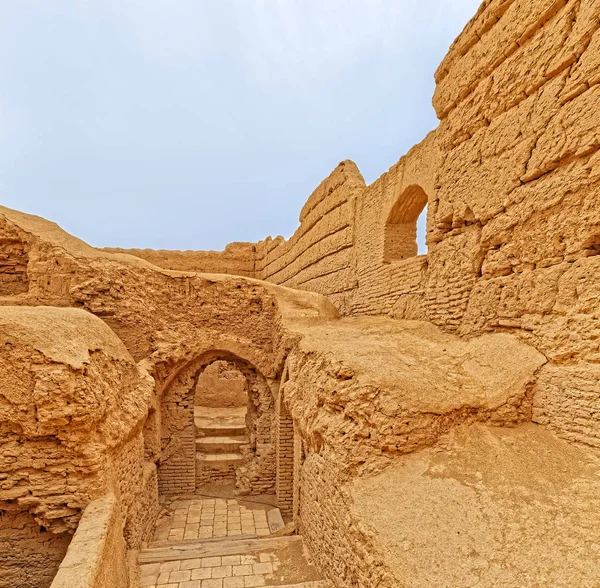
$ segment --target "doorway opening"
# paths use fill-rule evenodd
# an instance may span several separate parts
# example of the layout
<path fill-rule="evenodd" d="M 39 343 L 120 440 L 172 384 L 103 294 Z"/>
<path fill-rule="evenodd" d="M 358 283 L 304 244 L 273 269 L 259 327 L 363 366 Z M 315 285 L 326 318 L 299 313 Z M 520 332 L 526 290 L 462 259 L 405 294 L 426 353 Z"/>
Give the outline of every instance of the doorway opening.
<path fill-rule="evenodd" d="M 209 364 L 198 377 L 194 391 L 194 421 L 196 433 L 196 483 L 200 486 L 222 482 L 234 482 L 236 469 L 245 460 L 241 449 L 249 443 L 246 425 L 249 403 L 249 384 L 246 377 L 234 363 L 224 360 L 216 360 Z"/>

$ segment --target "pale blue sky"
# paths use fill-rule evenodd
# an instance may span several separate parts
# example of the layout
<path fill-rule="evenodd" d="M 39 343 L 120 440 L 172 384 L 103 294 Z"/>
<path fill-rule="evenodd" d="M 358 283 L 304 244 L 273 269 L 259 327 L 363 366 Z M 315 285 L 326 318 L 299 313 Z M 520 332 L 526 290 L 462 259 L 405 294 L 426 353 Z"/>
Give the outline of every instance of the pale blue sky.
<path fill-rule="evenodd" d="M 220 249 L 230 241 L 256 241 L 269 235 L 290 236 L 297 226 L 299 212 L 307 197 L 341 160 L 353 159 L 369 184 L 438 123 L 431 105 L 434 72 L 450 44 L 479 6 L 479 0 L 0 0 L 0 203 L 49 218 L 92 245 L 181 249 Z"/>

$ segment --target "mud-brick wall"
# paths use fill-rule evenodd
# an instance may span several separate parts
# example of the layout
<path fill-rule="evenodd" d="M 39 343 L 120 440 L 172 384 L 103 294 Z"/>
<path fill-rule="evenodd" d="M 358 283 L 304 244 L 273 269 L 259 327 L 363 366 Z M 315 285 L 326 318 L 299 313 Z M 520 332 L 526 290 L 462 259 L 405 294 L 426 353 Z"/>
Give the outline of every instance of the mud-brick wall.
<path fill-rule="evenodd" d="M 309 452 L 301 470 L 301 477 L 298 481 L 300 488 L 300 497 L 299 512 L 296 521 L 305 542 L 318 567 L 326 572 L 328 578 L 332 580 L 336 586 L 359 586 L 363 588 L 390 588 L 398 584 L 378 559 L 377 552 L 368 536 L 359 526 L 358 522 L 352 517 L 348 492 L 340 482 L 341 475 L 339 457 L 331 453 L 323 454 Z"/>
<path fill-rule="evenodd" d="M 49 588 L 71 541 L 71 536 L 68 532 L 55 534 L 42 528 L 28 512 L 16 510 L 0 510 L 0 588 Z"/>
<path fill-rule="evenodd" d="M 153 532 L 154 523 L 159 510 L 158 499 L 158 489 L 155 463 L 145 461 L 144 450 L 144 440 L 142 434 L 138 433 L 131 439 L 118 448 L 112 460 L 111 468 L 114 476 L 114 485 L 118 491 L 119 507 L 125 523 L 124 534 L 128 547 L 136 549 L 140 547 L 142 543 L 150 540 Z"/>
<path fill-rule="evenodd" d="M 271 386 L 276 386 L 275 382 L 271 384 L 255 369 L 243 365 L 242 370 L 246 377 L 249 387 L 249 401 L 246 419 L 246 431 L 249 437 L 250 444 L 242 449 L 245 459 L 243 465 L 237 468 L 235 473 L 237 493 L 241 495 L 251 495 L 270 494 L 274 493 L 276 474 L 276 448 L 275 439 L 276 431 L 274 398 Z"/>
<path fill-rule="evenodd" d="M 282 513 L 288 516 L 292 514 L 293 507 L 294 487 L 294 426 L 292 418 L 284 402 L 280 398 L 277 403 L 276 420 L 277 441 L 276 458 L 277 465 L 276 480 L 276 488 L 277 504 Z"/>
<path fill-rule="evenodd" d="M 110 493 L 105 496 L 89 503 L 85 510 L 68 550 L 52 583 L 50 588 L 130 588 L 126 545 L 122 535 L 123 525 L 118 500 Z"/>
<path fill-rule="evenodd" d="M 433 200 L 436 191 L 435 178 L 440 157 L 434 134 L 430 134 L 424 141 L 415 147 L 362 193 L 358 199 L 356 219 L 355 262 L 357 285 L 353 299 L 351 314 L 387 315 L 399 318 L 425 319 L 424 294 L 427 264 L 426 257 L 422 256 L 390 261 L 386 257 L 386 240 L 389 236 L 386 225 L 393 209 L 404 207 L 407 218 L 414 218 L 415 231 L 411 238 L 416 251 L 416 219 L 423 210 L 425 199 Z M 423 196 L 423 202 L 415 198 L 416 191 Z"/>
<path fill-rule="evenodd" d="M 27 247 L 23 241 L 13 238 L 4 238 L 0 234 L 0 296 L 8 296 L 26 293 L 29 288 L 29 281 L 27 271 L 28 258 Z"/>
<path fill-rule="evenodd" d="M 163 395 L 161 410 L 161 455 L 158 468 L 158 486 L 160 494 L 169 495 L 179 493 L 194 493 L 196 486 L 196 434 L 194 422 L 194 404 L 195 370 L 191 369 L 186 369 L 175 378 Z"/>
<path fill-rule="evenodd" d="M 598 0 L 494 0 L 484 5 L 452 47 L 437 72 L 434 104 L 441 122 L 435 134 L 443 156 L 436 181 L 436 199 L 431 206 L 431 226 L 426 293 L 429 319 L 445 328 L 454 328 L 464 335 L 487 330 L 513 330 L 550 359 L 539 375 L 534 401 L 534 420 L 550 427 L 568 439 L 598 447 L 600 438 L 600 347 L 600 6 Z"/>
<path fill-rule="evenodd" d="M 259 242 L 256 247 L 256 278 L 294 288 L 313 291 L 325 295 L 343 312 L 349 312 L 356 283 L 353 267 L 353 250 L 355 235 L 355 209 L 357 196 L 364 190 L 365 183 L 354 163 L 345 160 L 317 188 L 308 199 L 300 214 L 300 226 L 289 240 L 285 241 L 280 237 Z"/>
<path fill-rule="evenodd" d="M 161 268 L 179 271 L 189 271 L 206 273 L 227 274 L 254 277 L 255 246 L 251 243 L 235 242 L 227 245 L 223 251 L 188 251 L 166 250 L 136 249 L 106 248 L 100 250 L 112 253 L 124 253 L 141 258 Z"/>

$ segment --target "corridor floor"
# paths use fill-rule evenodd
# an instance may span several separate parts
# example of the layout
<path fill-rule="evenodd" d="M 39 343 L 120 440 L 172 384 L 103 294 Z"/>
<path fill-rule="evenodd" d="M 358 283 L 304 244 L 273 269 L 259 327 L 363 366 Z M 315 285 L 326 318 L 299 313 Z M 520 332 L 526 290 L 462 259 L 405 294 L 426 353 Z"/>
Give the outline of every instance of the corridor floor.
<path fill-rule="evenodd" d="M 204 539 L 215 537 L 249 535 L 266 536 L 270 534 L 267 519 L 267 511 L 275 507 L 257 502 L 219 498 L 197 498 L 188 500 L 177 500 L 167 505 L 171 513 L 160 518 L 157 524 L 155 540 L 171 540 Z"/>
<path fill-rule="evenodd" d="M 166 512 L 157 522 L 154 542 L 140 553 L 141 588 L 250 588 L 266 586 L 278 586 L 282 588 L 329 588 L 329 583 L 321 581 L 317 569 L 307 560 L 301 536 L 271 537 L 266 512 L 277 509 L 267 503 L 242 499 L 197 497 L 164 504 Z"/>

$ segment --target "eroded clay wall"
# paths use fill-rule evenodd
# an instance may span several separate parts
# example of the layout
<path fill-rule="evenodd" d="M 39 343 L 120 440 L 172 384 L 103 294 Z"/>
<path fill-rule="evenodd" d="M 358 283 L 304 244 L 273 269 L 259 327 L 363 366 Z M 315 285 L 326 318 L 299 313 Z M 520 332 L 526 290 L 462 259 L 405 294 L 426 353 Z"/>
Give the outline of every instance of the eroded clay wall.
<path fill-rule="evenodd" d="M 187 251 L 165 250 L 137 249 L 105 248 L 100 250 L 112 253 L 126 253 L 143 259 L 159 267 L 170 270 L 239 275 L 249 277 L 254 277 L 255 253 L 255 245 L 251 243 L 235 242 L 227 245 L 223 251 Z"/>
<path fill-rule="evenodd" d="M 57 534 L 51 532 L 38 524 L 31 514 L 13 506 L 7 510 L 0 510 L 0 588 L 46 588 L 50 586 L 71 541 L 71 535 L 65 532 Z"/>
<path fill-rule="evenodd" d="M 568 439 L 599 447 L 598 398 L 600 351 L 600 255 L 600 2 L 596 0 L 496 0 L 484 3 L 452 47 L 437 72 L 434 103 L 441 125 L 369 187 L 356 190 L 352 244 L 341 252 L 351 261 L 345 271 L 353 283 L 341 299 L 335 292 L 343 273 L 335 271 L 325 279 L 336 285 L 330 290 L 322 287 L 323 281 L 283 282 L 327 294 L 344 313 L 428 320 L 448 331 L 469 335 L 487 331 L 513 331 L 544 354 L 551 361 L 539 374 L 535 398 L 534 421 L 548 425 Z M 410 247 L 389 246 L 389 235 L 401 234 L 388 227 L 396 206 L 412 207 L 416 189 L 428 195 L 427 256 L 409 257 Z M 281 259 L 279 273 L 264 272 L 260 277 L 272 281 L 294 271 L 288 266 L 299 250 L 299 238 L 285 243 L 266 242 L 267 260 L 285 247 L 293 251 Z M 315 248 L 316 266 L 326 263 L 335 247 L 323 241 L 323 249 Z M 399 250 L 397 258 L 388 253 Z"/>
<path fill-rule="evenodd" d="M 596 0 L 507 0 L 486 3 L 451 49 L 436 74 L 437 88 L 433 101 L 441 121 L 437 135 L 444 158 L 436 179 L 437 188 L 431 211 L 427 288 L 427 317 L 435 323 L 456 328 L 463 335 L 486 330 L 513 330 L 549 357 L 549 364 L 540 372 L 535 398 L 534 421 L 546 424 L 570 440 L 600 447 L 597 392 L 599 388 L 600 246 L 600 3 Z M 448 300 L 454 301 L 454 308 L 446 312 Z"/>
<path fill-rule="evenodd" d="M 23 586 L 48 586 L 87 505 L 95 498 L 111 491 L 117 495 L 124 523 L 118 530 L 122 542 L 135 549 L 149 539 L 158 509 L 156 469 L 153 463 L 146 463 L 142 430 L 152 392 L 152 383 L 136 366 L 123 344 L 101 320 L 82 310 L 69 308 L 2 306 L 0 310 L 0 340 L 4 351 L 0 359 L 2 406 L 0 410 L 0 467 L 2 482 L 0 489 L 1 535 L 5 541 L 5 559 L 0 566 L 18 569 Z M 47 565 L 41 563 L 40 557 L 46 557 Z M 6 576 L 15 577 L 9 568 Z"/>
<path fill-rule="evenodd" d="M 7 296 L 20 294 L 28 291 L 29 283 L 27 272 L 28 257 L 27 248 L 24 242 L 17 238 L 2 238 L 0 235 L 0 296 Z"/>
<path fill-rule="evenodd" d="M 343 312 L 348 312 L 352 304 L 352 295 L 356 285 L 353 267 L 353 248 L 355 237 L 355 212 L 357 196 L 364 190 L 365 183 L 355 164 L 350 161 L 344 161 L 321 183 L 308 199 L 300 214 L 300 226 L 289 240 L 285 241 L 280 237 L 259 242 L 256 247 L 256 277 L 289 287 L 313 291 L 325 295 Z"/>

